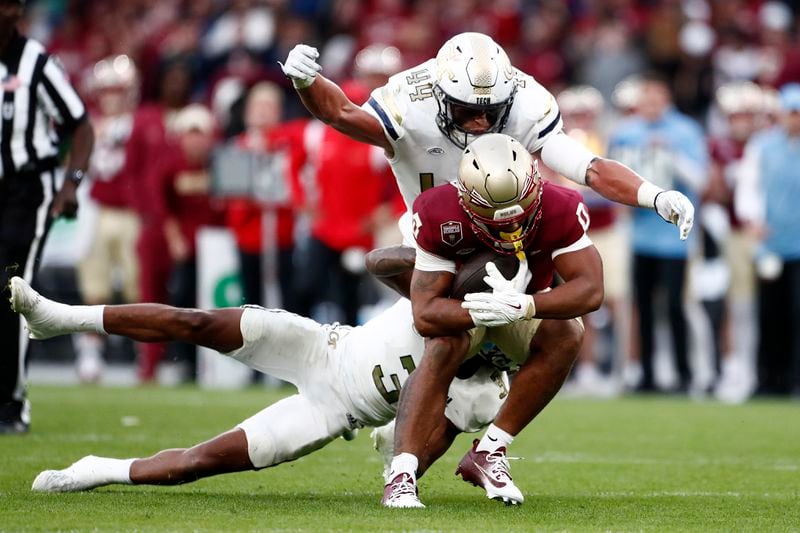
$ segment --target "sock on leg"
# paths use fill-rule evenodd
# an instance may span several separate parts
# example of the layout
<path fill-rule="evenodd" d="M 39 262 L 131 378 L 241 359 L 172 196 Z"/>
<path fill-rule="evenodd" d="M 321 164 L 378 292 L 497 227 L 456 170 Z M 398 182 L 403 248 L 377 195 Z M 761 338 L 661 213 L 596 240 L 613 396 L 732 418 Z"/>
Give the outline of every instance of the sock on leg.
<path fill-rule="evenodd" d="M 90 482 L 92 486 L 101 486 L 111 484 L 132 484 L 130 477 L 130 468 L 135 458 L 125 459 L 118 459 L 92 456 L 88 456 L 80 460 L 72 466 L 73 472 L 76 476 Z"/>
<path fill-rule="evenodd" d="M 107 334 L 104 328 L 103 321 L 104 305 L 93 305 L 89 306 L 81 305 L 70 306 L 70 315 L 69 324 L 73 326 L 77 331 L 95 332 L 102 335 Z"/>
<path fill-rule="evenodd" d="M 405 473 L 410 475 L 414 481 L 416 478 L 416 473 L 418 466 L 418 460 L 415 455 L 408 453 L 402 453 L 395 456 L 392 461 L 387 478 L 387 482 L 395 478 L 398 474 Z"/>
<path fill-rule="evenodd" d="M 103 335 L 107 334 L 104 328 L 103 321 L 104 305 L 68 305 L 43 298 L 39 305 L 40 316 L 45 317 L 51 317 L 57 321 L 66 332 L 94 332 Z"/>
<path fill-rule="evenodd" d="M 513 441 L 514 437 L 505 431 L 492 424 L 487 429 L 483 437 L 480 441 L 476 449 L 478 451 L 484 451 L 493 452 L 502 447 L 508 448 L 508 447 Z"/>

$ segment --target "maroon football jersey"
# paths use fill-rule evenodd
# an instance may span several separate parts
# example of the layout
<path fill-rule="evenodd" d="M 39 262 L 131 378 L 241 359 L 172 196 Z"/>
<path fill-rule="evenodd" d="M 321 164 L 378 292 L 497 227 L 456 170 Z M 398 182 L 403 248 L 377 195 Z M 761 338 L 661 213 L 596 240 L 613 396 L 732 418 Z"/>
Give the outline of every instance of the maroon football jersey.
<path fill-rule="evenodd" d="M 737 174 L 739 170 L 739 164 L 744 154 L 745 143 L 728 137 L 714 137 L 709 140 L 709 154 L 714 165 L 718 165 L 721 170 L 725 185 L 727 189 L 728 199 L 724 206 L 728 213 L 731 225 L 735 228 L 741 228 L 741 223 L 735 213 L 734 205 L 733 201 L 734 191 L 737 181 Z"/>
<path fill-rule="evenodd" d="M 425 191 L 417 197 L 413 205 L 413 229 L 417 245 L 429 253 L 455 262 L 458 267 L 475 253 L 491 248 L 475 234 L 469 218 L 459 203 L 459 193 L 453 184 L 445 184 Z M 544 181 L 541 204 L 542 216 L 534 236 L 525 249 L 532 277 L 527 293 L 531 293 L 548 288 L 552 283 L 554 271 L 552 253 L 570 246 L 582 239 L 589 224 L 589 215 L 579 192 Z"/>

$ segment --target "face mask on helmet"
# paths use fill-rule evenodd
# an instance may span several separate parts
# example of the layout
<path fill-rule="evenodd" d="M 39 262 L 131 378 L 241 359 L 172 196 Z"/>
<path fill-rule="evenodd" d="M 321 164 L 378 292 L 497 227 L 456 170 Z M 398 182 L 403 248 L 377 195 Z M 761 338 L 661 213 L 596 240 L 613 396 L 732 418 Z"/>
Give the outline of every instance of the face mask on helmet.
<path fill-rule="evenodd" d="M 435 85 L 434 92 L 438 105 L 436 121 L 438 127 L 452 142 L 462 149 L 476 137 L 488 133 L 500 133 L 504 128 L 510 113 L 516 88 L 512 90 L 512 95 L 506 100 L 500 103 L 483 105 L 466 103 L 458 100 L 446 94 L 439 85 Z"/>
<path fill-rule="evenodd" d="M 491 134 L 477 138 L 465 149 L 459 169 L 457 184 L 460 194 L 460 203 L 470 219 L 473 230 L 482 241 L 501 254 L 521 254 L 534 235 L 541 216 L 541 202 L 542 186 L 537 164 L 522 145 L 510 137 L 499 134 Z"/>
<path fill-rule="evenodd" d="M 531 241 L 536 232 L 541 216 L 540 204 L 542 189 L 541 184 L 537 183 L 536 198 L 527 209 L 519 211 L 517 215 L 501 220 L 488 219 L 476 212 L 462 196 L 461 204 L 469 216 L 472 227 L 479 239 L 499 253 L 506 255 L 519 255 L 524 253 L 524 249 Z"/>
<path fill-rule="evenodd" d="M 438 105 L 436 123 L 443 134 L 462 149 L 479 135 L 501 132 L 507 122 L 517 88 L 514 70 L 504 50 L 488 36 L 477 33 L 463 33 L 452 38 L 443 45 L 436 57 L 436 81 L 432 89 Z"/>

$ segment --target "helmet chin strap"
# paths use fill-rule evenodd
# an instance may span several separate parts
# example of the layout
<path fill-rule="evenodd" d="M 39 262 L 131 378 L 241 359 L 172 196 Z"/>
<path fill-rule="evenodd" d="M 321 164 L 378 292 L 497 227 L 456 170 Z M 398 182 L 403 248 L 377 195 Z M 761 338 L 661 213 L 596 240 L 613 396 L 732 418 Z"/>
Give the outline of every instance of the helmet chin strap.
<path fill-rule="evenodd" d="M 521 239 L 523 228 L 521 227 L 511 232 L 498 231 L 501 240 L 502 239 L 514 245 L 514 252 L 517 258 L 521 261 L 525 259 L 523 239 Z"/>

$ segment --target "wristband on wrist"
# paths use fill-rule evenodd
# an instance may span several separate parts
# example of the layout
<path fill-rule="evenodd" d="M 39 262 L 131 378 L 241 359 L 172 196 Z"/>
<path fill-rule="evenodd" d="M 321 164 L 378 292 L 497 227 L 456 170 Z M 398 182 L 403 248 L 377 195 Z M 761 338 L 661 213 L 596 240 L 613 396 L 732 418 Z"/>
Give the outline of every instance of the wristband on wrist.
<path fill-rule="evenodd" d="M 83 180 L 85 176 L 85 172 L 76 168 L 75 170 L 67 171 L 65 178 L 71 181 L 76 185 L 80 185 Z"/>
<path fill-rule="evenodd" d="M 659 193 L 664 192 L 664 190 L 650 182 L 646 181 L 643 181 L 637 191 L 637 202 L 640 207 L 655 209 L 655 200 Z"/>

